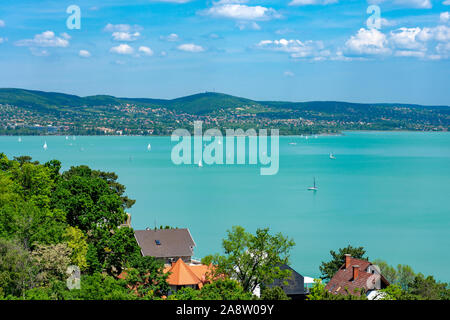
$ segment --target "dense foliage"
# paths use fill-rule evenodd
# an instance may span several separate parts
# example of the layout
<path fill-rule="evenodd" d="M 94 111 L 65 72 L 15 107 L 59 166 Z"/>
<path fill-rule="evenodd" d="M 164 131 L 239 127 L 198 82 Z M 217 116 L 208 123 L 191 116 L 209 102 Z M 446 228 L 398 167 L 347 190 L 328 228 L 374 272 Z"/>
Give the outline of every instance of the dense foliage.
<path fill-rule="evenodd" d="M 162 263 L 151 257 L 142 257 L 132 229 L 128 227 L 119 227 L 126 219 L 125 210 L 133 205 L 135 201 L 125 197 L 125 187 L 117 182 L 116 174 L 93 170 L 86 166 L 71 167 L 68 171 L 61 173 L 61 163 L 55 160 L 42 164 L 26 156 L 20 157 L 10 160 L 4 154 L 0 154 L 0 297 L 12 299 L 120 299 L 158 298 L 166 294 L 168 289 Z M 81 273 L 81 289 L 68 290 L 67 283 L 69 266 L 77 266 Z M 125 269 L 128 276 L 118 277 Z"/>
<path fill-rule="evenodd" d="M 271 235 L 268 228 L 264 229 L 257 229 L 255 235 L 245 231 L 244 227 L 235 226 L 228 233 L 227 238 L 223 240 L 223 247 L 226 255 L 220 255 L 208 256 L 203 259 L 203 264 L 208 264 L 212 263 L 217 266 L 216 270 L 217 274 L 225 274 L 235 279 L 237 279 L 245 291 L 252 292 L 259 286 L 271 285 L 275 279 L 286 279 L 291 276 L 290 270 L 281 270 L 280 265 L 288 264 L 289 260 L 290 251 L 294 245 L 293 240 L 286 238 L 281 234 Z"/>

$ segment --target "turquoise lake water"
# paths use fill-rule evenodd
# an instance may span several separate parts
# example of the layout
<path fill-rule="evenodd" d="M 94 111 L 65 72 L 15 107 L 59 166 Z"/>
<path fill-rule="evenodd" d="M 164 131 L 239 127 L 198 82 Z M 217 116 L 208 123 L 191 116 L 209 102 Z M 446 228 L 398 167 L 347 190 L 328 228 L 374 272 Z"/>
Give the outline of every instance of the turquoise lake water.
<path fill-rule="evenodd" d="M 168 137 L 78 137 L 67 140 L 63 137 L 22 137 L 20 144 L 17 137 L 0 136 L 0 150 L 9 156 L 28 155 L 42 162 L 52 159 L 62 160 L 65 169 L 73 165 L 85 164 L 97 169 L 117 172 L 121 183 L 126 185 L 128 195 L 137 201 L 131 211 L 133 228 L 138 229 L 163 225 L 189 228 L 197 245 L 194 256 L 199 258 L 211 253 L 221 252 L 221 240 L 233 225 L 241 225 L 253 232 L 257 227 L 270 227 L 272 232 L 281 232 L 295 240 L 296 245 L 292 252 L 291 265 L 303 275 L 318 276 L 320 262 L 329 259 L 329 250 L 351 245 L 365 247 L 370 259 L 381 258 L 391 264 L 409 264 L 418 272 L 435 275 L 439 280 L 450 281 L 450 133 L 374 132 L 348 132 L 341 136 L 320 136 L 316 138 L 280 137 L 280 170 L 275 176 L 260 176 L 258 166 L 253 165 L 177 166 L 171 163 L 170 154 L 175 143 Z M 315 193 L 307 190 L 315 176 L 319 190 Z M 335 161 L 328 158 L 331 151 L 336 157 Z M 48 148 L 45 152 L 42 146 L 46 140 Z M 152 146 L 151 151 L 146 150 L 149 142 Z"/>

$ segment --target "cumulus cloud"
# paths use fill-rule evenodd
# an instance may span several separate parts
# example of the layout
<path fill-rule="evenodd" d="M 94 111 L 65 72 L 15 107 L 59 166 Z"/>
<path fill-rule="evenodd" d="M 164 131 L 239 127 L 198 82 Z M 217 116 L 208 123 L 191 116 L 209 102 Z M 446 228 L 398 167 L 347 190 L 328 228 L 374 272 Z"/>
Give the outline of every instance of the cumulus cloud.
<path fill-rule="evenodd" d="M 134 53 L 134 49 L 130 46 L 126 44 L 120 44 L 120 45 L 113 47 L 110 50 L 111 53 L 114 53 L 124 55 L 129 55 Z"/>
<path fill-rule="evenodd" d="M 85 50 L 80 50 L 79 52 L 79 56 L 84 58 L 88 58 L 91 57 L 91 53 L 89 51 Z"/>
<path fill-rule="evenodd" d="M 136 32 L 132 33 L 128 32 L 117 31 L 112 33 L 112 37 L 114 41 L 130 42 L 135 41 L 139 38 L 141 34 L 138 32 Z"/>
<path fill-rule="evenodd" d="M 446 23 L 449 22 L 450 18 L 450 12 L 446 11 L 448 12 L 442 12 L 440 15 L 440 20 L 442 23 Z"/>
<path fill-rule="evenodd" d="M 5 27 L 5 22 L 2 20 L 0 20 L 0 27 Z"/>
<path fill-rule="evenodd" d="M 35 35 L 33 39 L 28 39 L 20 40 L 16 42 L 16 46 L 42 47 L 65 47 L 69 46 L 69 41 L 63 37 L 57 37 L 53 31 L 46 31 L 42 33 Z"/>
<path fill-rule="evenodd" d="M 282 74 L 286 77 L 293 77 L 296 75 L 291 71 L 286 71 Z"/>
<path fill-rule="evenodd" d="M 232 19 L 241 20 L 268 20 L 281 17 L 281 16 L 275 9 L 261 6 L 251 6 L 244 4 L 247 1 L 220 1 L 215 3 L 212 7 L 203 11 L 202 13 L 208 15 L 215 17 Z"/>
<path fill-rule="evenodd" d="M 336 3 L 339 1 L 337 0 L 293 0 L 288 4 L 291 6 L 296 6 L 315 5 L 326 5 Z"/>
<path fill-rule="evenodd" d="M 154 54 L 152 49 L 148 47 L 144 46 L 140 46 L 138 50 L 138 52 L 146 56 L 152 56 Z"/>
<path fill-rule="evenodd" d="M 181 51 L 196 53 L 202 52 L 206 50 L 202 47 L 202 46 L 191 43 L 187 43 L 189 44 L 183 44 L 178 46 L 177 49 Z"/>
<path fill-rule="evenodd" d="M 450 5 L 450 0 L 445 0 L 443 3 L 443 5 Z"/>
<path fill-rule="evenodd" d="M 424 34 L 420 27 L 412 28 L 405 28 L 403 27 L 390 32 L 390 39 L 391 44 L 398 48 L 403 49 L 411 49 L 409 50 L 422 49 L 422 51 L 425 47 L 423 42 L 429 35 Z"/>
<path fill-rule="evenodd" d="M 351 36 L 349 40 L 346 41 L 345 46 L 346 52 L 351 55 L 374 55 L 387 54 L 391 51 L 387 46 L 387 40 L 386 35 L 374 28 L 370 29 L 360 28 L 356 35 Z"/>
<path fill-rule="evenodd" d="M 257 48 L 281 52 L 289 53 L 292 58 L 311 58 L 317 60 L 321 60 L 325 59 L 330 56 L 330 52 L 324 49 L 323 43 L 320 41 L 314 41 L 310 40 L 302 42 L 302 41 L 295 39 L 288 40 L 286 39 L 282 39 L 278 40 L 265 40 L 261 41 L 257 44 Z"/>
<path fill-rule="evenodd" d="M 4 38 L 0 37 L 0 44 L 4 42 L 6 40 Z"/>
<path fill-rule="evenodd" d="M 166 41 L 171 42 L 175 42 L 179 40 L 179 36 L 175 33 L 172 33 L 166 36 L 160 36 L 160 39 Z"/>

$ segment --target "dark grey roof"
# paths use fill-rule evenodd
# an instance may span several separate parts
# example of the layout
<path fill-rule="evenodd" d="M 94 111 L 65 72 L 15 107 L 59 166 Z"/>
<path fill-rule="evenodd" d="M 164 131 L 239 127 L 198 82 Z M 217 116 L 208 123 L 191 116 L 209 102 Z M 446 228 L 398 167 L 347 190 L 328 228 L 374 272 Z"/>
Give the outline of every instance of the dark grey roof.
<path fill-rule="evenodd" d="M 286 280 L 280 280 L 278 279 L 273 282 L 269 287 L 273 287 L 278 286 L 282 288 L 285 293 L 289 296 L 290 295 L 296 295 L 305 294 L 304 285 L 304 277 L 287 265 L 283 265 L 279 267 L 282 270 L 290 269 L 292 274 L 290 278 Z M 283 283 L 287 281 L 287 285 Z"/>
<path fill-rule="evenodd" d="M 159 258 L 176 257 L 192 256 L 195 243 L 188 229 L 158 229 L 156 230 L 135 230 L 135 236 L 142 253 L 145 256 L 151 256 Z M 161 243 L 157 246 L 157 239 Z"/>

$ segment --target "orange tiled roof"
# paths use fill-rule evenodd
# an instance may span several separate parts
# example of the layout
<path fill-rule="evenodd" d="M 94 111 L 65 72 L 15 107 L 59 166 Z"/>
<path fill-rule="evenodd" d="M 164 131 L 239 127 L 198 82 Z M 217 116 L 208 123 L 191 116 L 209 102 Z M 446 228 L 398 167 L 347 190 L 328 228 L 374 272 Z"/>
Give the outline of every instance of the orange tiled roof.
<path fill-rule="evenodd" d="M 207 282 L 207 274 L 210 270 L 210 267 L 205 265 L 198 265 L 192 266 L 188 265 L 180 258 L 176 263 L 172 264 L 172 266 L 165 268 L 164 273 L 170 272 L 167 282 L 171 285 L 197 285 L 201 288 L 203 284 Z"/>

